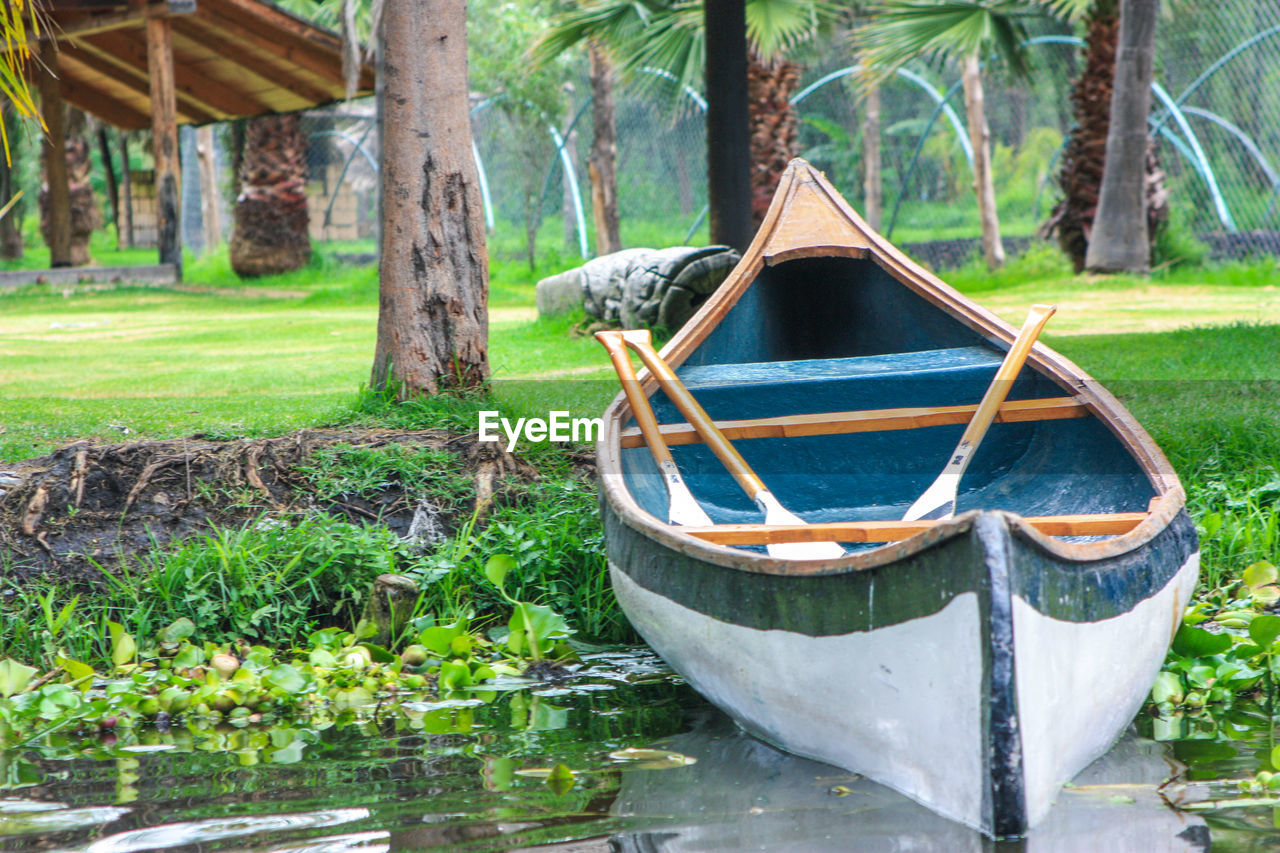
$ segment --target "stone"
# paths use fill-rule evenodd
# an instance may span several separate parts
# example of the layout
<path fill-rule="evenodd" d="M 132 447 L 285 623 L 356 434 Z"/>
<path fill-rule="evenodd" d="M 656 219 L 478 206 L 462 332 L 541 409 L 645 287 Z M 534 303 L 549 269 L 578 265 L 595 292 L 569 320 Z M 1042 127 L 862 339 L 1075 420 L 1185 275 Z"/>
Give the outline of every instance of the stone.
<path fill-rule="evenodd" d="M 580 267 L 540 280 L 536 286 L 536 304 L 539 317 L 552 317 L 572 313 L 583 308 L 584 302 L 582 268 Z"/>

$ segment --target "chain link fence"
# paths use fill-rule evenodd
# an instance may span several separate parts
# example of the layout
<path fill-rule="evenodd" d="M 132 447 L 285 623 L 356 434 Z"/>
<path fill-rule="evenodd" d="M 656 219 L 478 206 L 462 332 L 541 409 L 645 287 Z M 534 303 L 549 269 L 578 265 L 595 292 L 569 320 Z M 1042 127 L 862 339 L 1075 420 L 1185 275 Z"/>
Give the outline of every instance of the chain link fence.
<path fill-rule="evenodd" d="M 1259 249 L 1280 252 L 1280 0 L 1233 0 L 1222 4 L 1200 4 L 1193 15 L 1166 16 L 1160 21 L 1151 123 L 1167 177 L 1174 225 L 1200 235 L 1227 254 Z M 588 161 L 592 140 L 590 89 L 586 79 L 567 89 L 564 114 L 553 120 L 499 97 L 473 101 L 473 133 L 493 254 L 507 258 L 575 259 L 594 255 L 594 227 Z M 959 72 L 955 67 L 910 67 L 901 70 L 880 87 L 882 231 L 900 243 L 951 241 L 966 251 L 979 232 Z M 623 244 L 630 247 L 707 243 L 704 105 L 698 93 L 624 83 L 617 88 L 618 192 Z M 1058 199 L 1057 177 L 1063 143 L 1072 126 L 1071 87 L 1082 65 L 1082 42 L 1074 36 L 1050 35 L 1031 40 L 1031 75 L 1016 80 L 992 64 L 985 81 L 1001 229 L 1015 249 L 1034 235 Z M 376 253 L 378 141 L 370 98 L 307 114 L 304 126 L 309 139 L 309 189 L 313 241 L 349 244 L 352 252 Z M 852 60 L 836 55 L 808 67 L 793 103 L 799 117 L 801 154 L 822 169 L 856 207 L 864 208 L 863 139 L 865 112 Z M 186 179 L 185 234 L 193 247 L 200 243 L 199 181 Z M 230 187 L 225 154 L 219 164 Z"/>

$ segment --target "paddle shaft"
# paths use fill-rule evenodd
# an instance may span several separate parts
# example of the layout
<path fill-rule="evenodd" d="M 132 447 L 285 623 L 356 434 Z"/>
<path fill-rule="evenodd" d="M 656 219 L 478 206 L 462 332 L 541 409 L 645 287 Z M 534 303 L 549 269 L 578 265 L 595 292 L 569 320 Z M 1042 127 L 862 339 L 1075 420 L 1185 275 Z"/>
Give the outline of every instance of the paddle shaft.
<path fill-rule="evenodd" d="M 1033 305 L 1026 320 L 1016 336 L 942 472 L 929 488 L 915 501 L 903 516 L 904 520 L 947 518 L 953 514 L 960 480 L 1011 388 L 1041 330 L 1057 309 L 1053 305 Z"/>
<path fill-rule="evenodd" d="M 746 493 L 754 499 L 762 492 L 768 491 L 765 485 L 667 364 L 652 347 L 650 332 L 646 329 L 621 332 L 622 338 L 640 357 L 645 365 L 659 382 L 663 390 L 698 433 Z M 655 421 L 652 427 L 656 435 L 662 439 Z"/>
<path fill-rule="evenodd" d="M 1027 318 L 997 371 L 972 418 L 962 435 L 953 458 L 962 453 L 964 457 L 960 471 L 964 470 L 972 456 L 973 451 L 983 439 L 1011 388 L 1041 330 L 1056 310 L 1056 305 L 1032 305 Z"/>
<path fill-rule="evenodd" d="M 594 336 L 608 351 L 632 410 L 633 415 L 667 487 L 669 499 L 669 522 L 683 524 L 712 524 L 711 520 L 696 502 L 680 474 L 672 455 L 662 436 L 660 429 L 648 400 L 642 391 L 620 331 L 601 331 Z"/>

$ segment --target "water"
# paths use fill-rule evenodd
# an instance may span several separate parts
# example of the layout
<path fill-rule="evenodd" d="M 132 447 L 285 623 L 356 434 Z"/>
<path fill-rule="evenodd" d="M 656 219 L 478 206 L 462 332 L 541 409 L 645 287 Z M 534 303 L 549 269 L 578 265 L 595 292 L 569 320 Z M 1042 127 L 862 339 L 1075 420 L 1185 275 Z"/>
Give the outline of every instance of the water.
<path fill-rule="evenodd" d="M 1049 818 L 1025 842 L 997 844 L 890 791 L 837 768 L 785 755 L 737 731 L 646 651 L 591 660 L 590 674 L 556 686 L 507 685 L 491 702 L 422 703 L 351 725 L 315 717 L 307 727 L 225 727 L 204 733 L 146 728 L 76 744 L 54 738 L 41 750 L 0 759 L 0 850 L 13 851 L 79 850 L 110 853 L 151 850 L 344 852 L 419 850 L 681 851 L 708 850 L 1143 851 L 1280 850 L 1275 805 L 1243 805 L 1235 788 L 1199 781 L 1254 774 L 1270 745 L 1263 716 L 1232 739 L 1194 732 L 1171 746 L 1131 736 L 1064 791 Z M 1164 799 L 1218 799 L 1220 807 L 1193 812 L 1173 811 Z M 545 778 L 560 763 L 575 773 Z"/>

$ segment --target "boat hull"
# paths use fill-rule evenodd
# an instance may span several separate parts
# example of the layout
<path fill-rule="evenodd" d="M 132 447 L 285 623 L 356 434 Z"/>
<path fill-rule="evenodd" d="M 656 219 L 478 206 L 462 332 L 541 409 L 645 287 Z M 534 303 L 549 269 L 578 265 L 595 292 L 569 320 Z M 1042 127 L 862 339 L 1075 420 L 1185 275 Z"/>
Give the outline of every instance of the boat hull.
<path fill-rule="evenodd" d="M 849 769 L 895 789 L 946 816 L 996 836 L 1019 835 L 1044 816 L 1061 785 L 1107 750 L 1140 708 L 1197 579 L 1198 555 L 1194 527 L 1184 511 L 1138 550 L 1086 562 L 1064 559 L 1021 533 L 1011 514 L 971 512 L 935 541 L 882 565 L 813 574 L 750 572 L 727 560 L 670 546 L 629 525 L 604 501 L 610 570 L 618 601 L 643 638 L 700 692 L 750 732 L 788 751 Z"/>

